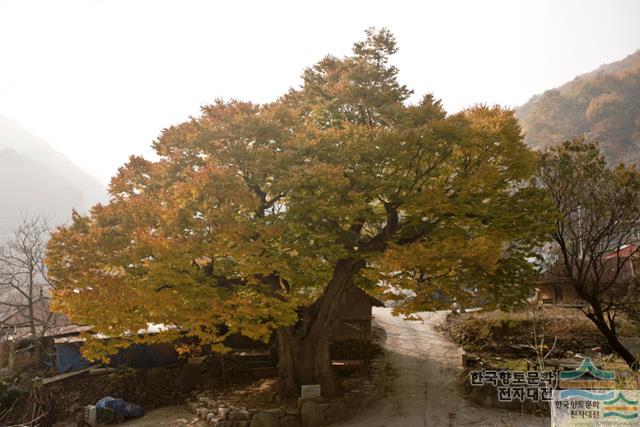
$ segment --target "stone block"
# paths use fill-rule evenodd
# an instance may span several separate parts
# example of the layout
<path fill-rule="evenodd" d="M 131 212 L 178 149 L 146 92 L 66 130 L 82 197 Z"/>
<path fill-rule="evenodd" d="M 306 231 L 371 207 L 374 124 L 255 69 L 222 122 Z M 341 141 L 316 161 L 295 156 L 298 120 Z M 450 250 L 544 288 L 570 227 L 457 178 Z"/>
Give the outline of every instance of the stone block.
<path fill-rule="evenodd" d="M 327 423 L 329 424 L 337 422 L 345 419 L 349 416 L 349 411 L 346 404 L 344 400 L 340 399 L 331 403 L 324 411 L 325 418 Z"/>
<path fill-rule="evenodd" d="M 247 421 L 251 419 L 250 415 L 248 411 L 244 409 L 240 409 L 236 410 L 232 410 L 229 414 L 228 419 L 231 421 Z"/>
<path fill-rule="evenodd" d="M 300 411 L 301 415 L 301 423 L 302 427 L 321 427 L 324 423 L 324 415 L 321 410 L 318 403 L 311 401 L 306 401 L 302 406 Z"/>
<path fill-rule="evenodd" d="M 273 415 L 278 418 L 280 418 L 284 416 L 285 414 L 285 410 L 281 408 L 272 408 L 274 409 L 269 409 L 262 411 L 264 412 Z"/>
<path fill-rule="evenodd" d="M 282 427 L 300 427 L 301 423 L 300 422 L 300 418 L 296 416 L 291 415 L 287 415 L 285 416 L 279 420 L 279 426 Z"/>
<path fill-rule="evenodd" d="M 250 427 L 279 427 L 280 423 L 279 419 L 275 414 L 270 413 L 266 412 L 261 412 L 256 414 L 251 421 Z"/>

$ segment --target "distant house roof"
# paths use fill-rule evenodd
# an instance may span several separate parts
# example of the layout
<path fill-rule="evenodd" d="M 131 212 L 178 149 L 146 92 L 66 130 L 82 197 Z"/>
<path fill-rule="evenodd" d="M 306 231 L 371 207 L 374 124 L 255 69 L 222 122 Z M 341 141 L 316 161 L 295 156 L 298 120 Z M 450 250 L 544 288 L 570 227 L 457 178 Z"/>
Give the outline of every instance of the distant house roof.
<path fill-rule="evenodd" d="M 640 256 L 639 246 L 634 244 L 620 246 L 620 248 L 607 253 L 600 258 L 606 262 L 603 263 L 606 268 L 607 263 L 612 268 L 604 270 L 606 274 L 608 272 L 613 276 L 617 270 L 615 260 L 620 258 L 625 259 L 631 257 Z M 559 260 L 538 276 L 538 283 L 543 284 L 548 284 L 552 283 L 559 284 L 569 283 L 566 272 L 564 263 Z M 627 261 L 620 272 L 619 280 L 629 280 L 637 276 L 632 262 Z"/>
<path fill-rule="evenodd" d="M 76 328 L 79 326 L 71 324 L 68 318 L 64 314 L 51 312 L 49 307 L 50 297 L 42 296 L 34 302 L 33 307 L 34 319 L 38 330 L 40 331 L 43 324 L 48 322 L 48 327 L 45 336 L 56 336 L 62 333 L 70 333 L 68 331 Z M 0 335 L 9 336 L 13 339 L 28 336 L 30 333 L 30 322 L 27 306 L 10 307 L 6 305 L 9 309 L 0 318 Z"/>
<path fill-rule="evenodd" d="M 640 249 L 638 245 L 634 244 L 625 245 L 621 246 L 618 250 L 615 250 L 603 256 L 604 259 L 621 258 L 626 258 L 634 255 L 638 255 L 639 248 Z"/>

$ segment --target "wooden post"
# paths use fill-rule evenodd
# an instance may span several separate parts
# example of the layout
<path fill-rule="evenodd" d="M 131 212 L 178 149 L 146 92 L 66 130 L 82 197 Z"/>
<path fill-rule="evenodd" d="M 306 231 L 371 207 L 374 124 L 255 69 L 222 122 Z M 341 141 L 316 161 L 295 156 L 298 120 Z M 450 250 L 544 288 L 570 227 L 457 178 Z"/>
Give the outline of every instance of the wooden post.
<path fill-rule="evenodd" d="M 10 372 L 13 372 L 15 364 L 15 343 L 16 342 L 12 341 L 9 343 L 8 354 L 8 368 Z"/>
<path fill-rule="evenodd" d="M 363 362 L 365 376 L 366 374 L 368 369 L 369 355 L 369 340 L 371 336 L 371 323 L 372 321 L 370 317 L 366 323 L 364 328 L 365 332 L 364 351 L 364 364 Z"/>
<path fill-rule="evenodd" d="M 8 367 L 9 347 L 9 343 L 7 342 L 4 342 L 0 343 L 0 369 L 3 369 Z"/>

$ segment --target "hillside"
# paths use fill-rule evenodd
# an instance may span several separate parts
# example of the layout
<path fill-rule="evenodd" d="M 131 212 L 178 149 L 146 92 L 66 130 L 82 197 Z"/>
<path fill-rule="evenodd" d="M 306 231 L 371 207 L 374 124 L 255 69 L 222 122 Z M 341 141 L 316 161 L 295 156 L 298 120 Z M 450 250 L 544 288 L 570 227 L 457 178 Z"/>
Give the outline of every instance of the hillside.
<path fill-rule="evenodd" d="M 0 117 L 0 235 L 5 236 L 18 222 L 23 215 L 42 215 L 47 217 L 52 227 L 69 219 L 72 207 L 84 212 L 93 204 L 106 199 L 104 186 L 46 143 L 30 133 L 11 120 Z"/>
<path fill-rule="evenodd" d="M 599 141 L 601 149 L 609 162 L 640 162 L 640 50 L 620 61 L 604 65 L 593 71 L 582 75 L 559 87 L 533 97 L 516 112 L 525 134 L 525 141 L 534 148 L 544 148 L 575 136 L 582 135 L 591 140 Z"/>

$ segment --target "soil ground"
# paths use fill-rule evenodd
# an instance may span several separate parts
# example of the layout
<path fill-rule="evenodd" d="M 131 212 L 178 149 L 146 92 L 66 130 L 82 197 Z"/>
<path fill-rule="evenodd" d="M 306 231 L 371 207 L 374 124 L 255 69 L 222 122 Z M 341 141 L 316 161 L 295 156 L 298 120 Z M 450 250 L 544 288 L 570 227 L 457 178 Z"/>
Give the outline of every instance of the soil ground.
<path fill-rule="evenodd" d="M 149 411 L 141 418 L 129 420 L 123 423 L 117 424 L 114 426 L 123 427 L 203 427 L 207 424 L 197 420 L 183 405 L 177 405 L 175 406 L 169 406 Z M 75 421 L 68 420 L 57 423 L 53 427 L 76 427 Z M 101 426 L 104 424 L 98 424 Z"/>

